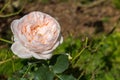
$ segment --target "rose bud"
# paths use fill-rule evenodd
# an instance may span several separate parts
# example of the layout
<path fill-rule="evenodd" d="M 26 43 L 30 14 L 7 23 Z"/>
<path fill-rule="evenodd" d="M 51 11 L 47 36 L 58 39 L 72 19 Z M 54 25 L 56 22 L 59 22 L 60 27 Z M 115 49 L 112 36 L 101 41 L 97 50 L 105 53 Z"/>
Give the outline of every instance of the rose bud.
<path fill-rule="evenodd" d="M 11 23 L 11 29 L 13 33 L 14 37 L 14 42 L 11 47 L 11 49 L 15 55 L 16 55 L 21 58 L 29 58 L 33 57 L 37 59 L 47 59 L 51 58 L 52 54 L 52 52 L 58 45 L 62 43 L 63 39 L 62 35 L 61 37 L 61 32 L 59 31 L 61 31 L 59 23 L 52 17 L 47 14 L 37 11 L 33 11 L 35 12 L 32 12 L 19 19 L 15 20 Z"/>

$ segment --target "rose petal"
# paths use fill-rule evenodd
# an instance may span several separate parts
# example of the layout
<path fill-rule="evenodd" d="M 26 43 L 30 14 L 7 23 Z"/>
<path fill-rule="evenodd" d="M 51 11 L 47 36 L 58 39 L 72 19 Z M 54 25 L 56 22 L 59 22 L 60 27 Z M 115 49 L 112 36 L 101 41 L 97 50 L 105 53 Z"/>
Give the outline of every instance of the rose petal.
<path fill-rule="evenodd" d="M 35 57 L 37 59 L 46 59 L 44 60 L 49 59 L 50 59 L 52 55 L 52 53 L 47 54 L 37 53 L 32 53 L 33 57 Z"/>
<path fill-rule="evenodd" d="M 17 29 L 18 27 L 18 20 L 14 20 L 11 24 L 11 29 L 14 35 L 14 41 L 18 41 L 18 35 L 17 34 L 19 33 L 15 32 L 19 30 Z"/>
<path fill-rule="evenodd" d="M 21 42 L 20 44 L 17 40 L 17 42 L 13 43 L 11 47 L 11 49 L 15 55 L 16 54 L 18 57 L 23 58 L 28 58 L 32 57 L 31 53 L 32 52 L 28 50 L 28 49 L 21 45 Z"/>
<path fill-rule="evenodd" d="M 57 48 L 60 43 L 59 40 L 53 47 L 52 49 L 42 52 L 42 54 L 46 54 L 52 52 L 53 50 Z"/>

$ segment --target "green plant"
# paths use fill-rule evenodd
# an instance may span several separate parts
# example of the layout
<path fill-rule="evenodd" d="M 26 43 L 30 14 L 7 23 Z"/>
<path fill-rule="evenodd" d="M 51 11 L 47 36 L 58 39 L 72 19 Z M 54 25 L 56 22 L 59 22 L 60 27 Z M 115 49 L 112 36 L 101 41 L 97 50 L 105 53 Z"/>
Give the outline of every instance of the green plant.
<path fill-rule="evenodd" d="M 120 0 L 112 0 L 112 2 L 116 8 L 120 9 Z"/>

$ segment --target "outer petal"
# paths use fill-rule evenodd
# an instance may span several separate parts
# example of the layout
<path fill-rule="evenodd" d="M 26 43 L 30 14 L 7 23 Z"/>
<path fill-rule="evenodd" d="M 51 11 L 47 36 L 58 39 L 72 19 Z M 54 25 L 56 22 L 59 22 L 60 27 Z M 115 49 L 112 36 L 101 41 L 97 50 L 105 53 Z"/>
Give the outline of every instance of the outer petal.
<path fill-rule="evenodd" d="M 63 37 L 61 35 L 60 41 L 56 42 L 56 44 L 54 44 L 53 48 L 49 50 L 42 52 L 42 54 L 46 54 L 51 52 L 59 46 L 59 43 L 60 45 L 63 41 Z"/>
<path fill-rule="evenodd" d="M 28 49 L 21 45 L 21 42 L 20 44 L 17 40 L 14 44 L 13 42 L 13 46 L 12 44 L 11 49 L 15 55 L 16 54 L 18 57 L 23 58 L 28 58 L 32 57 L 32 53 L 31 55 L 32 52 L 28 50 Z"/>
<path fill-rule="evenodd" d="M 32 53 L 32 56 L 37 59 L 46 59 L 44 60 L 49 59 L 50 59 L 52 55 L 52 53 L 47 54 L 37 53 Z"/>
<path fill-rule="evenodd" d="M 47 59 L 51 58 L 52 54 L 51 52 L 58 47 L 58 45 L 62 43 L 63 41 L 63 37 L 61 35 L 60 41 L 57 42 L 51 50 L 45 51 L 39 54 L 37 53 L 38 54 L 33 54 L 34 57 L 38 59 Z"/>
<path fill-rule="evenodd" d="M 22 21 L 21 19 L 17 19 L 13 21 L 12 21 L 11 25 L 11 29 L 14 35 L 14 41 L 18 41 L 22 43 L 22 44 L 26 42 L 27 41 L 24 35 L 21 34 L 21 31 L 22 25 L 20 25 Z"/>
<path fill-rule="evenodd" d="M 14 41 L 18 41 L 18 32 L 17 34 L 18 29 L 16 28 L 18 28 L 18 24 L 19 20 L 16 20 L 12 21 L 11 25 L 11 29 L 14 35 Z"/>
<path fill-rule="evenodd" d="M 42 52 L 42 54 L 46 54 L 52 52 L 53 50 L 57 48 L 60 43 L 59 40 L 53 47 L 52 49 Z"/>

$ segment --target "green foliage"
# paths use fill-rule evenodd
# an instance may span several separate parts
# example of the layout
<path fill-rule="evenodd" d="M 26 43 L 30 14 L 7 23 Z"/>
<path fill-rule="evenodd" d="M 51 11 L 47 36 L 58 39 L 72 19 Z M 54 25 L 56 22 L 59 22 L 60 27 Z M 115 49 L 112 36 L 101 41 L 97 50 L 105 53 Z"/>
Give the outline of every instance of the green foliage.
<path fill-rule="evenodd" d="M 5 49 L 1 49 L 0 52 L 0 75 L 6 75 L 8 78 L 8 80 L 52 80 L 102 80 L 119 80 L 120 72 L 120 48 L 120 44 L 119 46 L 120 40 L 120 33 L 114 33 L 107 36 L 101 36 L 95 37 L 90 39 L 86 37 L 86 38 L 81 37 L 77 38 L 74 38 L 70 37 L 66 39 L 65 40 L 62 45 L 59 46 L 54 52 L 54 53 L 53 57 L 49 60 L 37 60 L 33 58 L 29 59 L 21 59 L 14 57 L 13 53 L 7 48 Z"/>
<path fill-rule="evenodd" d="M 77 69 L 77 71 L 79 74 L 78 76 L 76 72 L 76 75 L 75 75 L 78 79 L 83 80 L 88 80 L 90 79 L 101 80 L 101 76 L 103 79 L 104 80 L 110 80 L 114 79 L 119 80 L 120 68 L 120 49 L 120 44 L 119 46 L 120 40 L 119 42 L 120 37 L 120 33 L 114 33 L 108 36 L 100 36 L 96 38 L 92 38 L 94 39 L 88 41 L 87 46 L 85 41 L 81 41 L 81 39 L 79 38 L 75 39 L 71 38 L 67 39 L 66 42 L 65 42 L 56 50 L 59 51 L 61 50 L 59 48 L 61 48 L 63 52 L 64 51 L 68 53 L 72 56 L 73 59 L 71 60 L 72 61 L 72 70 Z M 79 55 L 78 58 L 75 59 L 73 58 L 77 55 Z M 70 70 L 72 71 L 71 72 L 74 76 L 74 71 Z M 73 62 L 72 60 L 74 59 L 74 61 Z M 81 53 L 80 55 L 78 54 Z M 81 52 L 82 50 L 82 54 Z M 77 44 L 78 43 L 80 44 Z"/>
<path fill-rule="evenodd" d="M 21 63 L 22 60 L 20 59 L 13 59 L 15 58 L 11 56 L 13 56 L 12 52 L 8 49 L 1 49 L 0 52 L 0 74 L 10 75 L 17 70 L 21 69 L 21 68 L 23 65 Z"/>
<path fill-rule="evenodd" d="M 35 73 L 34 78 L 35 76 L 35 80 L 53 80 L 54 76 L 54 73 L 53 72 L 49 70 L 49 68 L 45 66 L 41 66 Z"/>
<path fill-rule="evenodd" d="M 120 9 L 120 0 L 112 0 L 112 1 L 116 8 Z"/>
<path fill-rule="evenodd" d="M 53 68 L 54 73 L 62 73 L 63 72 L 68 68 L 69 64 L 67 55 L 62 55 L 57 58 L 57 62 L 55 64 L 52 68 Z"/>
<path fill-rule="evenodd" d="M 103 22 L 108 22 L 110 18 L 111 17 L 106 17 L 108 16 L 104 17 L 101 19 Z"/>

